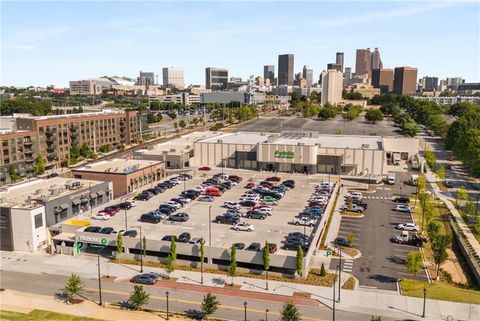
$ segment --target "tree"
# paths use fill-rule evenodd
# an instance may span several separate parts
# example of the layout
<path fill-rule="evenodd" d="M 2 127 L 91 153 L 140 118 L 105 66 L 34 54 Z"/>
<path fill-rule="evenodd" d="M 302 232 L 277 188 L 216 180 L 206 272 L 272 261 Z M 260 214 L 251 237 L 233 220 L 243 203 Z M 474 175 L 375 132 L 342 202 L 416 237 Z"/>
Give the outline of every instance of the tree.
<path fill-rule="evenodd" d="M 70 148 L 70 159 L 74 161 L 75 162 L 80 156 L 80 152 L 76 143 L 73 143 L 71 147 Z"/>
<path fill-rule="evenodd" d="M 418 251 L 413 251 L 408 253 L 407 258 L 407 270 L 410 274 L 414 275 L 413 276 L 415 280 L 416 275 L 420 272 L 423 266 L 423 260 L 422 253 Z"/>
<path fill-rule="evenodd" d="M 35 160 L 34 170 L 37 175 L 42 175 L 45 171 L 45 166 L 46 168 L 45 162 L 42 156 L 40 155 L 38 155 Z"/>
<path fill-rule="evenodd" d="M 427 232 L 430 242 L 432 242 L 433 243 L 435 239 L 436 239 L 438 235 L 440 230 L 440 226 L 437 222 L 433 221 L 432 221 L 427 224 Z"/>
<path fill-rule="evenodd" d="M 175 238 L 174 238 L 172 238 L 170 244 L 170 254 L 172 257 L 172 258 L 174 262 L 177 258 L 176 240 Z"/>
<path fill-rule="evenodd" d="M 445 180 L 446 176 L 446 171 L 444 167 L 442 166 L 437 169 L 437 174 L 438 176 L 442 181 Z"/>
<path fill-rule="evenodd" d="M 200 245 L 199 250 L 200 256 L 201 274 L 201 284 L 203 284 L 203 267 L 205 258 L 204 255 L 204 246 L 205 242 L 203 238 L 201 238 L 200 241 Z"/>
<path fill-rule="evenodd" d="M 266 272 L 266 290 L 268 290 L 268 273 L 270 266 L 270 256 L 269 245 L 267 241 L 266 240 L 263 250 L 263 259 L 264 269 Z"/>
<path fill-rule="evenodd" d="M 320 275 L 321 277 L 325 277 L 326 276 L 326 272 L 325 267 L 323 261 L 321 267 L 320 271 Z"/>
<path fill-rule="evenodd" d="M 66 295 L 69 302 L 72 302 L 73 297 L 76 293 L 77 294 L 83 290 L 84 286 L 84 282 L 82 281 L 81 280 L 79 276 L 75 274 L 71 274 L 65 286 L 64 290 Z"/>
<path fill-rule="evenodd" d="M 431 244 L 432 249 L 433 253 L 434 261 L 436 265 L 436 270 L 437 278 L 438 280 L 439 274 L 440 264 L 444 262 L 448 257 L 447 249 L 450 245 L 452 240 L 450 236 L 448 235 L 444 235 L 440 234 L 435 236 L 435 238 Z"/>
<path fill-rule="evenodd" d="M 371 319 L 371 321 L 381 321 L 381 317 L 379 316 L 372 316 Z"/>
<path fill-rule="evenodd" d="M 173 272 L 175 269 L 174 261 L 171 255 L 170 254 L 167 256 L 166 265 L 166 271 L 169 273 Z"/>
<path fill-rule="evenodd" d="M 116 241 L 117 247 L 117 251 L 118 255 L 122 254 L 123 252 L 123 241 L 122 234 L 119 232 L 117 235 L 117 243 Z"/>
<path fill-rule="evenodd" d="M 351 232 L 350 233 L 349 232 L 347 236 L 347 240 L 350 244 L 354 245 L 353 244 L 355 240 L 355 235 Z"/>
<path fill-rule="evenodd" d="M 424 153 L 424 158 L 431 170 L 434 170 L 437 160 L 435 154 L 430 150 L 426 149 Z"/>
<path fill-rule="evenodd" d="M 19 176 L 18 175 L 15 167 L 11 166 L 10 168 L 9 166 L 8 172 L 11 182 L 16 182 L 19 178 Z"/>
<path fill-rule="evenodd" d="M 293 303 L 289 302 L 288 302 L 283 305 L 282 310 L 280 313 L 281 317 L 280 321 L 300 321 L 301 319 L 301 315 L 298 309 Z"/>
<path fill-rule="evenodd" d="M 209 293 L 203 297 L 203 300 L 201 305 L 201 309 L 203 316 L 207 318 L 211 315 L 217 311 L 220 304 L 220 302 L 216 296 Z"/>
<path fill-rule="evenodd" d="M 426 181 L 424 177 L 423 176 L 419 176 L 417 179 L 417 193 L 423 191 L 426 187 Z"/>
<path fill-rule="evenodd" d="M 195 116 L 192 120 L 193 125 L 196 126 L 198 126 L 196 125 L 200 122 L 199 121 Z"/>
<path fill-rule="evenodd" d="M 337 112 L 336 108 L 324 107 L 319 111 L 318 116 L 319 118 L 324 119 L 334 118 L 336 116 Z"/>
<path fill-rule="evenodd" d="M 299 244 L 297 251 L 296 259 L 297 261 L 297 269 L 296 271 L 299 276 L 301 276 L 303 272 L 303 250 L 301 246 Z"/>
<path fill-rule="evenodd" d="M 148 304 L 149 300 L 149 295 L 143 288 L 143 286 L 139 285 L 134 285 L 134 289 L 133 290 L 130 294 L 128 301 L 133 307 L 133 309 L 137 309 L 143 306 L 144 305 Z"/>
<path fill-rule="evenodd" d="M 84 157 L 87 158 L 93 158 L 93 153 L 89 147 L 85 142 L 81 147 L 79 151 L 79 154 Z"/>
<path fill-rule="evenodd" d="M 458 189 L 457 194 L 457 203 L 458 201 L 458 200 L 463 201 L 469 200 L 468 199 L 468 194 L 464 186 L 462 186 Z"/>
<path fill-rule="evenodd" d="M 404 134 L 408 136 L 413 137 L 419 132 L 419 129 L 416 123 L 412 122 L 408 122 L 403 126 L 401 127 Z"/>
<path fill-rule="evenodd" d="M 230 256 L 230 261 L 228 269 L 228 277 L 229 275 L 232 279 L 232 283 L 231 283 L 233 286 L 233 279 L 236 275 L 237 264 L 236 255 L 236 248 L 233 244 L 231 247 Z"/>
<path fill-rule="evenodd" d="M 178 123 L 178 126 L 183 129 L 184 128 L 186 127 L 186 124 L 184 120 L 180 120 Z"/>
<path fill-rule="evenodd" d="M 365 119 L 368 121 L 372 121 L 370 122 L 375 123 L 378 121 L 382 121 L 383 119 L 383 114 L 381 110 L 377 109 L 370 109 L 366 112 Z"/>
<path fill-rule="evenodd" d="M 178 131 L 178 124 L 179 126 L 178 122 L 174 122 L 173 125 L 176 131 L 177 129 Z"/>

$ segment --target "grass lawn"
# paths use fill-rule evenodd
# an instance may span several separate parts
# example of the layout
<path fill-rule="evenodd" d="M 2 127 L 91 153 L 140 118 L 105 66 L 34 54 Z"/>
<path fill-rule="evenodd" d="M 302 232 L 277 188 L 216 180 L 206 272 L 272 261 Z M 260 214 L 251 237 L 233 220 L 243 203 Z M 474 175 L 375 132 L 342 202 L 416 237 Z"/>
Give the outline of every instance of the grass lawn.
<path fill-rule="evenodd" d="M 431 284 L 421 281 L 416 281 L 409 279 L 403 279 L 401 282 L 401 286 L 403 295 L 423 298 L 423 289 L 427 287 L 427 298 L 432 299 L 457 302 L 478 304 L 480 301 L 480 291 L 471 290 L 457 287 L 441 282 L 435 282 Z"/>
<path fill-rule="evenodd" d="M 53 320 L 58 321 L 99 321 L 99 319 L 95 319 L 83 317 L 79 317 L 71 315 L 63 314 L 40 310 L 34 310 L 27 314 L 15 312 L 0 310 L 0 320 L 5 321 L 49 321 Z"/>

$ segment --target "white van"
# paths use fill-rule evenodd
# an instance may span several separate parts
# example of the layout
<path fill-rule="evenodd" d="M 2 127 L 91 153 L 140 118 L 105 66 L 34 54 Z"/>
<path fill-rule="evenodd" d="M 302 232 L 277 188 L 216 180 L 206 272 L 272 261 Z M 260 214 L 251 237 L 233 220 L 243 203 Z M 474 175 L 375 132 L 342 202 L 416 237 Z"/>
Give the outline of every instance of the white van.
<path fill-rule="evenodd" d="M 394 185 L 395 183 L 395 173 L 389 173 L 387 177 L 387 183 L 390 185 Z"/>

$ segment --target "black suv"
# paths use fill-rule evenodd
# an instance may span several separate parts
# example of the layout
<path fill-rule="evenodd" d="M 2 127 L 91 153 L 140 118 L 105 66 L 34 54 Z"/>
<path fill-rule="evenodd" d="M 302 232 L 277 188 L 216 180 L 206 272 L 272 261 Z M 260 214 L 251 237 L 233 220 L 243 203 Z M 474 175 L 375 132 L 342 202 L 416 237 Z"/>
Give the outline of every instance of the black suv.
<path fill-rule="evenodd" d="M 228 224 L 232 225 L 235 224 L 241 220 L 237 217 L 230 215 L 220 215 L 215 218 L 215 222 L 218 223 L 224 224 Z"/>
<path fill-rule="evenodd" d="M 128 202 L 124 202 L 119 204 L 118 203 L 119 208 L 125 210 L 125 209 L 128 210 L 132 208 L 132 205 Z"/>
<path fill-rule="evenodd" d="M 98 226 L 89 226 L 84 229 L 84 232 L 96 233 L 100 232 L 102 228 Z"/>
<path fill-rule="evenodd" d="M 111 227 L 106 227 L 102 228 L 99 232 L 101 234 L 112 234 L 114 231 L 115 230 Z"/>
<path fill-rule="evenodd" d="M 177 241 L 179 242 L 186 243 L 188 243 L 190 241 L 191 237 L 190 233 L 186 232 L 179 234 Z"/>
<path fill-rule="evenodd" d="M 135 199 L 136 200 L 147 201 L 152 198 L 152 194 L 148 193 L 142 193 L 135 196 L 134 200 Z"/>
<path fill-rule="evenodd" d="M 160 218 L 159 216 L 155 215 L 152 213 L 142 214 L 139 220 L 142 222 L 155 223 L 159 223 L 161 219 Z"/>
<path fill-rule="evenodd" d="M 251 243 L 246 249 L 245 247 L 245 250 L 250 251 L 256 251 L 256 252 L 260 251 L 261 247 L 260 243 L 256 242 Z"/>
<path fill-rule="evenodd" d="M 254 211 L 248 211 L 246 214 L 246 216 L 247 218 L 258 219 L 264 220 L 267 216 L 267 214 L 258 211 L 252 210 Z"/>

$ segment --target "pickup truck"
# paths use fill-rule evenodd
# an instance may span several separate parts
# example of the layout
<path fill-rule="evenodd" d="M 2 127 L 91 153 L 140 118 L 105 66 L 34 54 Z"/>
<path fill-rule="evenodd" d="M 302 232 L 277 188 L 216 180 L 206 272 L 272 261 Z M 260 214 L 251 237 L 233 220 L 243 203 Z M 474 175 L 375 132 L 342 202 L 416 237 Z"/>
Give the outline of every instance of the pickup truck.
<path fill-rule="evenodd" d="M 419 247 L 423 246 L 424 239 L 420 236 L 416 234 L 415 233 L 410 235 L 408 231 L 402 231 L 402 232 L 394 237 L 393 240 L 396 243 L 403 244 L 407 244 Z"/>
<path fill-rule="evenodd" d="M 355 212 L 359 213 L 363 213 L 364 211 L 364 207 L 360 206 L 356 204 L 352 204 L 351 208 L 350 209 L 348 204 L 345 204 L 340 207 L 341 212 L 342 211 Z"/>
<path fill-rule="evenodd" d="M 316 222 L 316 220 L 315 219 L 311 219 L 303 216 L 301 217 L 294 217 L 293 221 L 291 222 L 295 225 L 300 226 L 298 225 L 307 226 L 311 226 L 311 227 L 315 226 Z"/>

